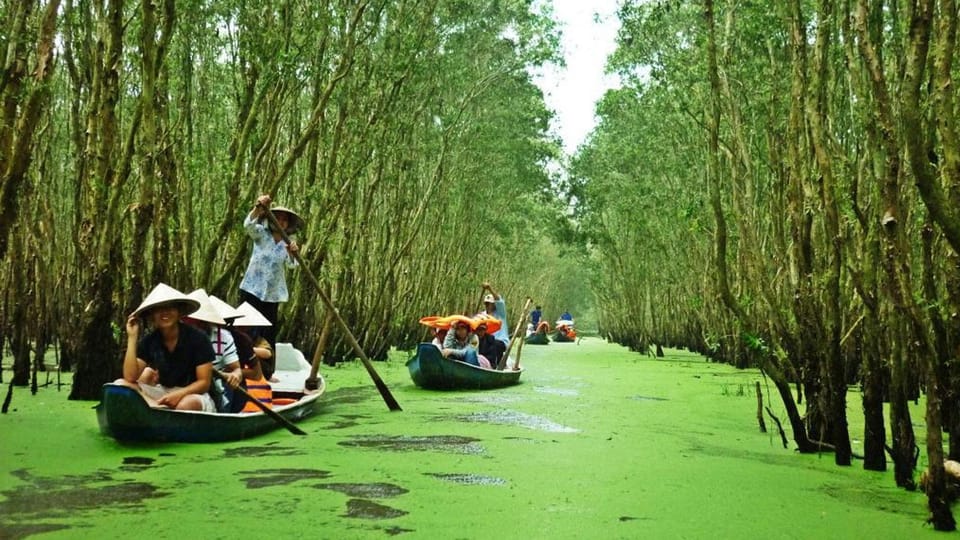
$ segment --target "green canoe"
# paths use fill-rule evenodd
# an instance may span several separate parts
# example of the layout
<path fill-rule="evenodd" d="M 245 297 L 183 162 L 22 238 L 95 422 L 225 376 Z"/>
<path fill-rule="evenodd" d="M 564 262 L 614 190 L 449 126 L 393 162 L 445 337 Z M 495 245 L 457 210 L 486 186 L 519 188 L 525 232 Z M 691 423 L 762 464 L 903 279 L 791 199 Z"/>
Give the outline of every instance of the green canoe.
<path fill-rule="evenodd" d="M 524 369 L 516 371 L 508 369 L 501 371 L 482 368 L 462 362 L 444 358 L 437 347 L 429 343 L 422 343 L 418 345 L 417 354 L 406 363 L 414 383 L 421 388 L 439 390 L 466 389 L 486 389 L 497 388 L 517 384 Z"/>
<path fill-rule="evenodd" d="M 101 402 L 95 407 L 101 432 L 122 441 L 147 442 L 218 442 L 244 439 L 282 427 L 276 420 L 262 412 L 233 414 L 192 411 L 179 411 L 166 408 L 151 408 L 137 391 L 126 386 L 109 383 L 103 386 Z M 292 403 L 276 406 L 272 409 L 289 421 L 294 422 L 312 415 L 315 411 L 318 399 L 326 387 L 321 378 L 319 388 L 309 393 L 277 391 L 273 393 L 274 403 L 287 399 Z"/>
<path fill-rule="evenodd" d="M 525 343 L 533 345 L 545 345 L 549 344 L 549 339 L 548 334 L 544 333 L 535 333 L 528 335 L 525 339 Z"/>

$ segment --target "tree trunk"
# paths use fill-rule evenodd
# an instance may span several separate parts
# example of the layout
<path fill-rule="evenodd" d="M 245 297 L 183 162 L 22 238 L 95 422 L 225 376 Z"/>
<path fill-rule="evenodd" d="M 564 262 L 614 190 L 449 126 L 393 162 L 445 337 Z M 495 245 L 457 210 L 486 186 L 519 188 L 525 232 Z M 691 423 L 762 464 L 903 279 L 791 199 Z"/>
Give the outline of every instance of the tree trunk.
<path fill-rule="evenodd" d="M 19 196 L 32 160 L 34 147 L 34 135 L 40 124 L 41 117 L 50 99 L 49 80 L 54 70 L 53 51 L 59 0 L 49 0 L 41 20 L 38 33 L 35 63 L 31 80 L 25 81 L 27 62 L 26 37 L 32 34 L 25 28 L 34 2 L 17 2 L 15 32 L 6 38 L 11 41 L 9 64 L 3 66 L 2 80 L 4 84 L 0 88 L 0 99 L 2 106 L 0 129 L 0 260 L 4 259 L 7 250 L 9 233 L 19 215 Z"/>

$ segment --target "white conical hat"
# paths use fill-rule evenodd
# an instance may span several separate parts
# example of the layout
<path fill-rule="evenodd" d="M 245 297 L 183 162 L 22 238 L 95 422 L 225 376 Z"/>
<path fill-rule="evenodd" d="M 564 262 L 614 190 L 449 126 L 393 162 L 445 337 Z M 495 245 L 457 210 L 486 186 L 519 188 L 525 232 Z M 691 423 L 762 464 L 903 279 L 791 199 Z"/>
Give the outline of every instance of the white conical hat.
<path fill-rule="evenodd" d="M 209 295 L 210 301 L 218 313 L 223 319 L 228 321 L 242 317 L 244 313 L 242 313 L 219 298 L 214 295 Z"/>
<path fill-rule="evenodd" d="M 250 304 L 245 302 L 236 308 L 242 315 L 240 318 L 234 320 L 234 325 L 240 327 L 268 326 L 272 326 L 272 323 L 260 312 Z"/>
<path fill-rule="evenodd" d="M 220 315 L 204 289 L 197 289 L 186 295 L 190 298 L 196 300 L 199 304 L 199 308 L 194 312 L 189 315 L 191 319 L 202 321 L 217 325 L 225 325 L 226 321 Z"/>
<path fill-rule="evenodd" d="M 174 288 L 163 283 L 159 283 L 154 288 L 131 315 L 132 316 L 140 315 L 144 312 L 157 307 L 172 305 L 177 307 L 181 316 L 187 315 L 193 313 L 200 307 L 200 303 Z"/>

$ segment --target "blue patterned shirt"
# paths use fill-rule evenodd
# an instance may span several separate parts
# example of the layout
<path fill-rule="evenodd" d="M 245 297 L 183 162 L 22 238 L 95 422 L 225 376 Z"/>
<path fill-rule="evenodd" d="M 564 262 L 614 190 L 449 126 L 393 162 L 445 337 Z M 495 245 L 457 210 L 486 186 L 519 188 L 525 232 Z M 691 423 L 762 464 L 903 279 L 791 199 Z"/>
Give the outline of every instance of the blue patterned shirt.
<path fill-rule="evenodd" d="M 296 260 L 288 254 L 287 245 L 283 240 L 274 241 L 273 236 L 269 229 L 247 214 L 243 225 L 246 232 L 253 240 L 253 251 L 240 288 L 265 302 L 277 303 L 288 301 L 288 292 L 285 276 L 285 267 L 293 268 L 297 265 Z"/>

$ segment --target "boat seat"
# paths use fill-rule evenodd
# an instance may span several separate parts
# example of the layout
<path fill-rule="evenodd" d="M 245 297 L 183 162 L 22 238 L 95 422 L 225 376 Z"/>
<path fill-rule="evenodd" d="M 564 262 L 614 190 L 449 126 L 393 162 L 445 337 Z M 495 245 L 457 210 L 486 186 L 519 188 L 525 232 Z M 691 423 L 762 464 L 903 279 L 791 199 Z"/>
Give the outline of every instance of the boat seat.
<path fill-rule="evenodd" d="M 308 370 L 312 367 L 305 359 L 304 355 L 290 343 L 276 343 L 275 350 L 276 366 L 275 370 L 292 371 Z"/>

